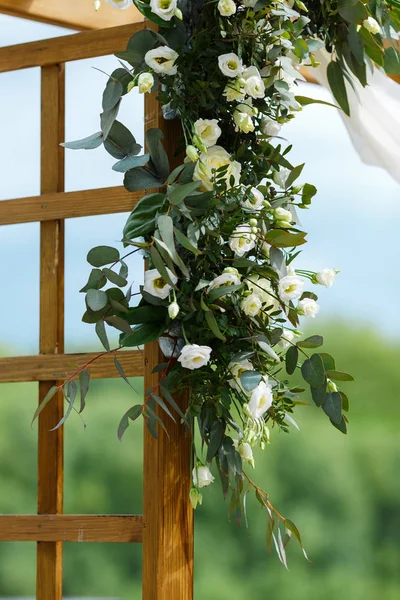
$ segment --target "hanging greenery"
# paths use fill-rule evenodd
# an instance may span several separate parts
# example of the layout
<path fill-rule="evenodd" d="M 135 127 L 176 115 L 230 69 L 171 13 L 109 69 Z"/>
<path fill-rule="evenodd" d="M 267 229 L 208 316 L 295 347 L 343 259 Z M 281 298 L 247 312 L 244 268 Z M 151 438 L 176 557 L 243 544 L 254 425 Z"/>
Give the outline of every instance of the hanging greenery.
<path fill-rule="evenodd" d="M 303 165 L 292 165 L 289 149 L 279 135 L 281 127 L 313 100 L 296 94 L 300 65 L 317 66 L 319 49 L 325 48 L 332 54 L 327 74 L 337 105 L 349 115 L 345 82 L 367 84 L 367 73 L 374 68 L 400 73 L 399 56 L 392 41 L 400 25 L 399 2 L 391 1 L 332 0 L 328 1 L 221 0 L 217 1 L 133 0 L 134 6 L 159 28 L 145 28 L 131 37 L 126 50 L 117 55 L 121 65 L 111 75 L 104 90 L 100 132 L 65 147 L 88 150 L 102 145 L 116 160 L 113 170 L 124 174 L 124 186 L 131 192 L 159 187 L 159 192 L 144 195 L 128 218 L 123 233 L 124 256 L 118 249 L 103 246 L 92 249 L 86 258 L 93 268 L 82 292 L 86 294 L 85 322 L 93 324 L 106 352 L 110 351 L 106 326 L 120 330 L 120 347 L 136 347 L 159 339 L 166 359 L 156 368 L 161 378 L 159 388 L 147 390 L 143 404 L 132 407 L 122 419 L 118 434 L 120 439 L 130 422 L 142 416 L 154 437 L 163 423 L 156 411 L 158 404 L 170 418 L 178 418 L 192 430 L 194 452 L 193 485 L 190 495 L 194 507 L 202 501 L 203 488 L 215 482 L 211 470 L 220 477 L 224 496 L 230 496 L 229 511 L 239 522 L 251 489 L 265 510 L 268 521 L 267 545 L 272 542 L 280 559 L 286 566 L 285 547 L 293 534 L 302 546 L 298 528 L 275 509 L 265 491 L 254 483 L 248 472 L 254 467 L 253 448 L 270 444 L 270 430 L 297 427 L 292 414 L 304 389 L 292 386 L 288 377 L 298 371 L 311 390 L 313 400 L 337 430 L 347 433 L 348 398 L 336 385 L 354 378 L 336 368 L 334 357 L 319 350 L 324 340 L 317 334 L 303 340 L 298 321 L 316 316 L 319 311 L 317 286 L 331 287 L 338 271 L 328 268 L 315 272 L 302 268 L 299 248 L 306 243 L 306 234 L 300 227 L 297 211 L 309 209 L 317 188 L 301 180 Z M 187 155 L 180 166 L 171 172 L 160 129 L 147 130 L 145 154 L 130 131 L 116 119 L 122 99 L 136 86 L 140 93 L 157 93 L 166 118 L 179 118 L 182 130 L 181 151 Z M 128 287 L 128 257 L 138 250 L 149 261 L 138 306 Z M 66 416 L 72 411 L 77 393 L 75 373 L 61 386 L 69 405 Z M 89 371 L 80 369 L 81 411 L 89 383 Z M 190 397 L 186 413 L 182 413 L 175 399 L 184 392 Z M 109 4 L 125 9 L 133 4 L 131 0 L 107 0 Z M 50 400 L 58 388 L 53 389 L 37 412 Z M 115 357 L 118 370 L 126 380 L 121 366 Z"/>

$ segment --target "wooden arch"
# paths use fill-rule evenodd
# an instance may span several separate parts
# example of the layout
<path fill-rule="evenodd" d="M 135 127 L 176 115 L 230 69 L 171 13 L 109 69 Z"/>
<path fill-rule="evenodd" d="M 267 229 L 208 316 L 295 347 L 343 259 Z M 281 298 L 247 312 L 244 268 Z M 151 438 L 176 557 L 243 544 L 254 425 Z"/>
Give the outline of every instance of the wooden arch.
<path fill-rule="evenodd" d="M 168 436 L 161 430 L 157 442 L 145 430 L 144 443 L 144 470 L 143 515 L 63 515 L 63 429 L 50 432 L 63 415 L 63 399 L 61 394 L 46 406 L 39 418 L 38 471 L 38 510 L 36 515 L 0 515 L 0 541 L 37 541 L 37 600 L 62 600 L 62 547 L 64 542 L 111 542 L 143 544 L 143 600 L 191 600 L 193 596 L 193 513 L 189 500 L 191 439 L 179 422 L 164 419 Z M 64 219 L 130 211 L 142 194 L 128 192 L 122 187 L 64 193 L 64 151 L 60 144 L 64 139 L 64 105 L 65 89 L 64 66 L 66 62 L 110 54 L 123 50 L 131 36 L 144 26 L 143 18 L 134 11 L 112 11 L 116 20 L 130 16 L 130 24 L 85 32 L 54 39 L 0 48 L 0 73 L 32 67 L 41 68 L 41 196 L 0 201 L 0 225 L 40 221 L 40 356 L 0 358 L 0 382 L 38 381 L 39 401 L 45 397 L 49 389 L 70 371 L 70 364 L 84 365 L 92 355 L 64 355 Z M 0 12 L 83 29 L 94 29 L 95 18 L 91 0 L 0 0 Z M 145 389 L 157 385 L 159 375 L 151 372 L 162 359 L 158 343 L 145 346 L 144 358 L 138 351 L 123 352 L 120 358 L 127 376 L 145 376 Z M 164 132 L 167 151 L 173 164 L 179 126 L 164 122 L 155 96 L 147 96 L 145 108 L 145 128 L 160 127 Z M 119 377 L 110 356 L 105 356 L 94 364 L 90 374 L 94 378 Z M 106 11 L 102 25 L 111 25 Z M 181 398 L 181 407 L 185 409 L 185 399 Z"/>

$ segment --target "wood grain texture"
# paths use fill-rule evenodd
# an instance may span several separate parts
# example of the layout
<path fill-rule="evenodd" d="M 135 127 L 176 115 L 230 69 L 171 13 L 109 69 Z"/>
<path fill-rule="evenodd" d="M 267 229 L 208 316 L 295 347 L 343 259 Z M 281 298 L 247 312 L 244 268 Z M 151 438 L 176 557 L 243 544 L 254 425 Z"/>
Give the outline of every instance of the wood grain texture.
<path fill-rule="evenodd" d="M 131 9 L 125 10 L 115 10 L 103 1 L 101 10 L 95 12 L 92 0 L 0 0 L 0 12 L 9 15 L 79 30 L 97 29 L 137 22 L 143 20 L 143 16 L 135 9 L 133 5 Z"/>
<path fill-rule="evenodd" d="M 71 61 L 84 59 L 113 54 L 120 51 L 125 50 L 128 41 L 133 34 L 144 28 L 144 21 L 96 31 L 91 31 L 50 39 L 0 48 L 0 73 L 32 67 L 59 64 Z"/>
<path fill-rule="evenodd" d="M 193 512 L 189 499 L 189 493 L 191 485 L 191 436 L 179 422 L 179 416 L 175 423 L 157 406 L 157 414 L 163 419 L 168 435 L 159 428 L 158 439 L 154 440 L 145 426 L 144 441 L 144 494 L 143 505 L 144 509 L 143 550 L 143 600 L 193 600 Z M 164 142 L 170 158 L 172 168 L 176 165 L 175 152 L 181 133 L 179 122 L 164 122 L 160 113 L 160 107 L 154 96 L 146 96 L 146 127 L 161 127 L 165 136 Z M 158 344 L 154 342 L 145 346 L 145 390 L 158 384 L 160 373 L 152 374 L 153 367 L 164 360 Z M 183 411 L 187 408 L 187 396 L 177 399 Z"/>
<path fill-rule="evenodd" d="M 130 212 L 144 194 L 140 192 L 130 193 L 123 186 L 73 192 L 50 193 L 39 196 L 0 201 L 0 225 L 4 225 L 82 217 L 126 212 Z"/>
<path fill-rule="evenodd" d="M 97 358 L 89 367 L 91 379 L 116 378 L 120 377 L 114 363 L 114 357 L 110 354 L 105 354 L 98 358 L 98 353 L 85 353 L 81 354 L 63 354 L 0 358 L 0 383 L 43 381 L 53 381 L 57 379 L 64 379 L 80 367 Z M 118 360 L 128 377 L 140 377 L 144 375 L 144 360 L 143 353 L 139 351 L 120 351 L 118 355 Z"/>
<path fill-rule="evenodd" d="M 40 237 L 40 339 L 39 349 L 41 354 L 62 354 L 64 345 L 64 222 L 60 220 L 41 222 Z M 41 81 L 41 192 L 45 194 L 64 191 L 64 150 L 59 144 L 64 138 L 65 100 L 65 81 L 64 64 L 42 67 Z M 61 514 L 63 506 L 63 428 L 50 432 L 63 416 L 63 394 L 57 394 L 39 416 L 38 438 L 38 514 Z M 43 600 L 62 600 L 62 544 L 58 542 L 39 542 L 37 548 L 37 597 Z M 44 398 L 56 381 L 39 382 L 39 404 Z"/>
<path fill-rule="evenodd" d="M 141 516 L 125 515 L 0 515 L 0 541 L 14 541 L 52 543 L 57 542 L 92 542 L 141 543 L 143 523 Z M 45 597 L 41 594 L 36 597 L 40 598 Z"/>

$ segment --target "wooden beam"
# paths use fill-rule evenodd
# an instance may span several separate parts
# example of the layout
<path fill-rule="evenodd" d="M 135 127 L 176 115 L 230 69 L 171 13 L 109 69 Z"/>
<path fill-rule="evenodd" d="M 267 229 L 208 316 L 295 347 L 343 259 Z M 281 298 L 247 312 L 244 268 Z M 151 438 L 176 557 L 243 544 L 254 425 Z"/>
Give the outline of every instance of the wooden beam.
<path fill-rule="evenodd" d="M 64 220 L 41 222 L 40 233 L 40 338 L 39 349 L 42 354 L 62 354 L 64 350 Z M 64 140 L 65 102 L 65 74 L 64 64 L 42 67 L 41 83 L 41 193 L 61 192 L 64 188 L 64 150 L 59 144 Z M 38 514 L 61 514 L 63 507 L 63 427 L 51 431 L 62 418 L 64 401 L 62 393 L 58 393 L 40 414 L 38 430 Z M 62 544 L 58 542 L 39 542 L 37 546 L 37 598 L 44 600 L 62 600 Z M 39 382 L 39 404 L 41 403 L 56 381 Z"/>
<path fill-rule="evenodd" d="M 113 54 L 125 49 L 130 38 L 134 33 L 144 28 L 144 22 L 140 22 L 96 31 L 91 31 L 45 40 L 0 48 L 0 72 L 7 72 L 32 67 L 52 65 L 77 60 Z"/>
<path fill-rule="evenodd" d="M 104 515 L 0 515 L 0 541 L 38 542 L 43 543 L 70 542 L 95 542 L 140 543 L 142 539 L 142 532 L 143 524 L 141 516 L 125 515 L 112 516 Z M 43 588 L 40 593 L 45 594 L 46 592 Z M 36 596 L 43 599 L 43 594 Z"/>
<path fill-rule="evenodd" d="M 143 549 L 143 600 L 193 600 L 193 511 L 189 498 L 191 483 L 191 462 L 192 442 L 191 435 L 180 422 L 179 416 L 175 414 L 176 422 L 171 420 L 157 405 L 157 414 L 163 420 L 167 433 L 158 427 L 158 439 L 153 439 L 146 426 L 144 434 L 144 491 L 143 508 L 144 512 Z M 160 127 L 164 133 L 164 140 L 172 168 L 176 165 L 175 153 L 181 132 L 179 124 L 173 121 L 164 121 L 161 115 L 160 106 L 154 95 L 146 95 L 146 127 Z M 145 390 L 159 384 L 160 373 L 151 373 L 154 367 L 165 360 L 157 342 L 145 345 Z M 188 404 L 187 395 L 176 398 L 184 413 Z"/>
<path fill-rule="evenodd" d="M 0 13 L 22 18 L 38 21 L 72 29 L 83 30 L 98 29 L 142 21 L 143 17 L 132 4 L 132 9 L 118 10 L 112 8 L 103 0 L 101 9 L 96 12 L 93 5 L 93 0 L 0 0 Z"/>
<path fill-rule="evenodd" d="M 7 383 L 62 380 L 90 361 L 96 359 L 89 367 L 91 379 L 115 378 L 120 377 L 114 363 L 114 358 L 112 354 L 104 354 L 98 359 L 99 353 L 86 353 L 82 354 L 61 354 L 0 358 L 0 383 Z M 139 377 L 144 375 L 144 359 L 141 351 L 120 351 L 117 358 L 127 377 Z"/>
<path fill-rule="evenodd" d="M 143 196 L 143 192 L 130 193 L 123 186 L 72 192 L 49 193 L 39 196 L 0 201 L 0 225 L 4 225 L 72 218 L 118 213 L 129 212 Z"/>

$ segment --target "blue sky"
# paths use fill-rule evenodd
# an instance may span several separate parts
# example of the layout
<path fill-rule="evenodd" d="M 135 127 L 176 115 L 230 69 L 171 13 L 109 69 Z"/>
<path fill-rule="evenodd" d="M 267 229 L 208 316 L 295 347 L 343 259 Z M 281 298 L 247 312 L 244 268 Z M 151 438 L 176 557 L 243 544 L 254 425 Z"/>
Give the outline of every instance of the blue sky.
<path fill-rule="evenodd" d="M 305 162 L 304 180 L 316 185 L 319 192 L 310 211 L 300 212 L 301 223 L 308 233 L 309 242 L 297 263 L 298 268 L 317 269 L 331 267 L 342 271 L 331 290 L 320 289 L 321 312 L 313 326 L 318 330 L 318 320 L 348 318 L 351 322 L 360 321 L 371 324 L 384 334 L 394 338 L 400 336 L 400 321 L 397 315 L 399 289 L 398 264 L 398 234 L 400 219 L 400 186 L 382 170 L 363 165 L 353 149 L 338 113 L 332 108 L 311 104 L 283 130 L 282 135 L 292 143 L 291 161 L 295 164 Z M 0 200 L 39 194 L 40 102 L 40 74 L 38 68 L 0 75 L 0 113 L 2 117 L 2 143 L 0 147 Z M 10 353 L 30 354 L 38 352 L 39 272 L 39 224 L 0 227 L 0 275 L 3 292 L 0 296 L 0 346 Z M 89 269 L 85 259 L 88 249 L 97 244 L 114 244 L 120 237 L 126 214 L 68 220 L 66 226 L 66 349 L 90 347 L 96 342 L 92 327 L 80 322 L 84 307 L 83 296 L 78 291 L 86 281 Z M 67 64 L 66 139 L 73 140 L 98 131 L 101 96 L 106 77 L 91 67 L 97 67 L 109 73 L 118 65 L 114 57 L 107 57 Z M 110 170 L 114 160 L 102 148 L 89 152 L 66 151 L 66 191 L 121 185 L 121 175 Z M 4 46 L 68 34 L 68 30 L 0 15 L 0 45 Z M 126 99 L 119 117 L 133 132 L 139 142 L 143 140 L 143 98 L 134 92 Z M 298 94 L 330 100 L 328 93 L 317 86 L 302 83 Z M 137 286 L 142 279 L 142 263 L 138 257 L 130 266 Z"/>

